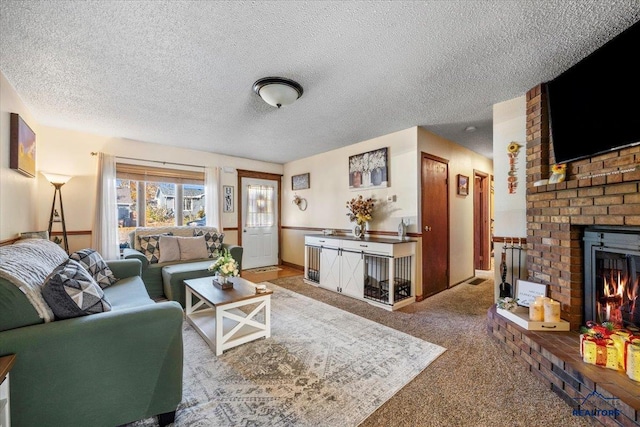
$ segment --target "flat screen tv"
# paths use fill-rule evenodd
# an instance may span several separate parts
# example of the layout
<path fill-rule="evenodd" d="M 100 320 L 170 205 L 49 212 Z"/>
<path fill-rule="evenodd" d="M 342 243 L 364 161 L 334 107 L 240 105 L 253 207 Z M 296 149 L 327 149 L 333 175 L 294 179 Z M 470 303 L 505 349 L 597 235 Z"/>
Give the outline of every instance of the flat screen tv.
<path fill-rule="evenodd" d="M 588 157 L 640 143 L 640 69 L 637 64 L 640 57 L 640 21 L 639 21 L 560 75 L 546 84 L 550 123 L 551 137 L 556 163 L 563 163 Z"/>

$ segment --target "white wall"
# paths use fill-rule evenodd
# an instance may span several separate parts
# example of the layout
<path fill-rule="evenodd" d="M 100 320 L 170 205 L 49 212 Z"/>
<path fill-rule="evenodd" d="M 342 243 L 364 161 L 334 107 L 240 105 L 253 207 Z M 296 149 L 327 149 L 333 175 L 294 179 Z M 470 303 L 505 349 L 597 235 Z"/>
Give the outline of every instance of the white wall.
<path fill-rule="evenodd" d="M 408 233 L 421 233 L 420 216 L 420 161 L 422 151 L 450 160 L 450 177 L 454 177 L 459 173 L 472 177 L 475 169 L 492 175 L 493 169 L 491 160 L 417 126 L 300 160 L 284 164 L 282 217 L 283 233 L 282 260 L 293 264 L 304 265 L 304 235 L 326 228 L 350 231 L 353 225 L 346 215 L 346 202 L 357 195 L 373 196 L 377 202 L 370 230 L 395 233 L 401 218 L 409 221 Z M 450 197 L 451 231 L 451 264 L 450 285 L 455 284 L 473 276 L 473 196 L 461 197 L 456 195 L 456 186 L 452 184 Z M 348 175 L 348 156 L 389 146 L 389 187 L 376 190 L 349 190 Z M 310 172 L 310 189 L 291 191 L 291 176 Z M 292 202 L 294 194 L 307 199 L 308 206 L 306 211 L 300 211 Z M 420 296 L 422 279 L 421 262 L 416 263 L 417 270 L 418 294 Z M 417 237 L 417 259 L 421 260 L 421 237 Z M 387 196 L 396 196 L 396 202 L 387 202 Z"/>
<path fill-rule="evenodd" d="M 0 240 L 5 240 L 16 236 L 17 232 L 33 231 L 37 229 L 37 211 L 34 207 L 36 203 L 37 185 L 37 180 L 26 176 L 10 168 L 10 113 L 18 113 L 35 133 L 37 146 L 36 155 L 36 167 L 38 167 L 43 157 L 40 150 L 40 143 L 42 139 L 39 126 L 12 86 L 8 82 L 4 75 L 0 72 Z"/>
<path fill-rule="evenodd" d="M 526 208 L 526 100 L 524 96 L 493 105 L 493 147 L 495 178 L 495 189 L 494 202 L 495 216 L 494 233 L 496 237 L 520 237 L 525 239 L 527 235 Z M 507 147 L 512 141 L 521 145 L 518 155 L 516 165 L 517 186 L 514 194 L 508 193 L 508 173 L 510 169 L 509 158 L 507 154 Z M 526 276 L 526 250 L 521 253 L 514 251 L 514 260 L 511 259 L 512 251 L 508 249 L 506 254 L 508 270 L 506 281 L 512 285 L 512 268 Z M 504 244 L 497 242 L 494 246 L 494 256 L 496 292 L 496 301 L 499 294 L 498 286 L 501 282 L 500 265 Z M 512 247 L 509 242 L 507 246 Z"/>
<path fill-rule="evenodd" d="M 495 179 L 495 236 L 515 236 L 526 237 L 526 103 L 525 95 L 517 98 L 493 105 L 493 147 Z M 507 180 L 510 167 L 507 152 L 507 147 L 512 141 L 521 145 L 516 162 L 517 186 L 513 195 L 508 192 Z"/>

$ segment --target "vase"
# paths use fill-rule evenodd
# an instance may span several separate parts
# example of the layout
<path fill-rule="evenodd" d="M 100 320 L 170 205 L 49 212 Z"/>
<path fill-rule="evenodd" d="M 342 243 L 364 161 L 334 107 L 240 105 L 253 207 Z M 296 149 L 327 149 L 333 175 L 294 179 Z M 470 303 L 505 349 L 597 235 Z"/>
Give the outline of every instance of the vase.
<path fill-rule="evenodd" d="M 380 186 L 382 182 L 382 172 L 381 168 L 377 167 L 375 168 L 374 168 L 371 174 L 372 185 L 375 186 Z"/>
<path fill-rule="evenodd" d="M 353 236 L 359 239 L 363 239 L 365 236 L 366 227 L 365 223 L 356 223 L 356 224 L 353 229 Z"/>
<path fill-rule="evenodd" d="M 232 289 L 233 287 L 233 282 L 231 281 L 229 276 L 218 275 L 213 278 L 213 285 L 218 288 L 223 290 Z"/>

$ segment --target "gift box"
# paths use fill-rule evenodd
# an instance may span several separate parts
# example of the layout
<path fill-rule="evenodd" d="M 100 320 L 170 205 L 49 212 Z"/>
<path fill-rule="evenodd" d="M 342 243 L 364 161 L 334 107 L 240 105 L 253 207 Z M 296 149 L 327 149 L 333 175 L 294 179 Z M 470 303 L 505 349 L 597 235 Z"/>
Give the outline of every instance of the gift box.
<path fill-rule="evenodd" d="M 609 336 L 613 341 L 614 346 L 616 347 L 618 358 L 619 369 L 625 370 L 626 362 L 625 358 L 627 353 L 626 345 L 633 336 L 630 332 L 623 330 L 617 330 Z"/>
<path fill-rule="evenodd" d="M 629 340 L 625 342 L 625 351 L 624 366 L 628 377 L 635 381 L 640 381 L 640 337 L 635 337 L 631 336 Z"/>
<path fill-rule="evenodd" d="M 619 358 L 618 351 L 612 339 L 610 338 L 596 338 L 587 334 L 581 334 L 580 337 L 581 344 L 580 345 L 581 354 L 584 362 L 616 370 L 620 370 Z"/>

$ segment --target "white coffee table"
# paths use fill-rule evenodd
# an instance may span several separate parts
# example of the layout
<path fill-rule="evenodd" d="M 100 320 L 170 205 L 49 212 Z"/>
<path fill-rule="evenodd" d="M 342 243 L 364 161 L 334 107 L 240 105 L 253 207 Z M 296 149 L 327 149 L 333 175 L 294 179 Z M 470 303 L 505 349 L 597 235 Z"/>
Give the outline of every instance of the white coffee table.
<path fill-rule="evenodd" d="M 230 279 L 234 285 L 232 289 L 222 290 L 214 286 L 212 282 L 212 277 L 184 280 L 186 294 L 185 315 L 187 320 L 215 352 L 218 357 L 227 349 L 261 338 L 269 338 L 271 334 L 270 315 L 272 290 L 257 294 L 253 283 L 238 276 Z M 256 305 L 248 314 L 238 308 L 249 305 Z M 194 295 L 198 298 L 198 302 L 194 303 Z"/>

